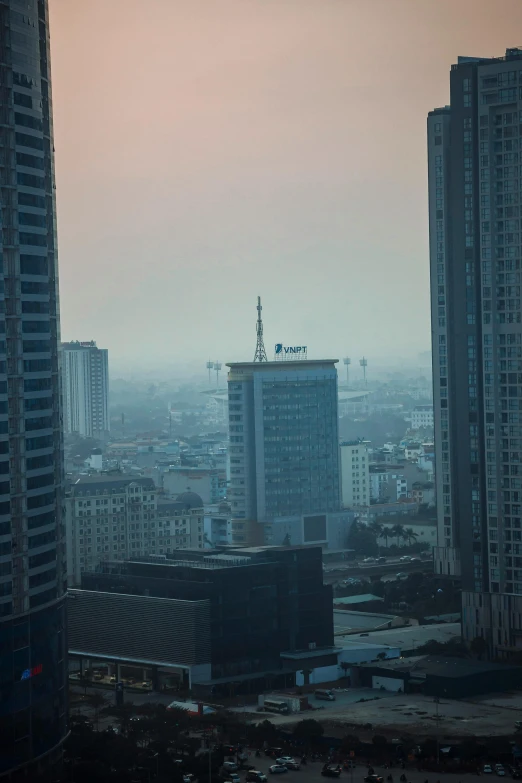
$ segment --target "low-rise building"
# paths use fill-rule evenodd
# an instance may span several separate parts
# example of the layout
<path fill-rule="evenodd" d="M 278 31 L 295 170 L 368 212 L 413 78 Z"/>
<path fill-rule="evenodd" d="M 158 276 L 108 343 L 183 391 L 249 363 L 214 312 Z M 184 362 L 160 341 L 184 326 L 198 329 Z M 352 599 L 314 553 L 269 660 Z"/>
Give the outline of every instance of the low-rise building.
<path fill-rule="evenodd" d="M 414 407 L 411 416 L 411 426 L 413 430 L 417 430 L 421 428 L 434 428 L 434 414 L 432 405 L 419 405 Z"/>
<path fill-rule="evenodd" d="M 217 503 L 223 498 L 224 484 L 224 477 L 221 470 L 201 467 L 170 466 L 167 470 L 160 475 L 164 492 L 172 497 L 187 492 L 197 493 L 202 499 L 204 504 L 212 504 Z"/>
<path fill-rule="evenodd" d="M 203 502 L 200 496 L 191 492 L 181 493 L 175 500 L 160 498 L 157 502 L 157 544 L 158 554 L 164 554 L 179 549 L 204 549 L 204 515 Z"/>

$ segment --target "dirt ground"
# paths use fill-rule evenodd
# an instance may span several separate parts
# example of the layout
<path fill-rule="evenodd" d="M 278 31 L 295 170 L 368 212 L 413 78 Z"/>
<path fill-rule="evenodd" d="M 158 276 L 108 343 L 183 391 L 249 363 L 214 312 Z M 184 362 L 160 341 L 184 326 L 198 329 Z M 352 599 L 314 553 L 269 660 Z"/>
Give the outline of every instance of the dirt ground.
<path fill-rule="evenodd" d="M 313 713 L 313 717 L 328 727 L 329 731 L 337 733 L 357 733 L 362 737 L 361 726 L 372 724 L 366 729 L 370 734 L 381 733 L 392 739 L 406 733 L 420 737 L 429 736 L 444 739 L 472 736 L 501 736 L 512 735 L 515 730 L 515 720 L 522 720 L 522 692 L 492 695 L 471 701 L 440 699 L 437 719 L 437 706 L 432 698 L 420 695 L 389 695 L 367 701 L 335 705 L 320 713 Z M 291 725 L 297 721 L 295 716 L 269 716 L 274 723 Z"/>

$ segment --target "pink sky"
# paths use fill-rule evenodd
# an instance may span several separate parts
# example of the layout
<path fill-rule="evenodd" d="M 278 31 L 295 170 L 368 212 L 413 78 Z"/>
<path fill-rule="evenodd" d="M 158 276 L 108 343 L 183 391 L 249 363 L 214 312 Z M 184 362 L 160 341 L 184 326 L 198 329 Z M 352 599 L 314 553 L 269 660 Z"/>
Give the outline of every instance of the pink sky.
<path fill-rule="evenodd" d="M 193 364 L 202 368 L 208 356 L 226 361 L 251 358 L 255 347 L 256 295 L 262 295 L 268 353 L 275 342 L 308 344 L 311 356 L 410 357 L 430 347 L 429 318 L 425 128 L 427 111 L 449 100 L 449 68 L 459 55 L 496 56 L 522 42 L 522 2 L 516 0 L 193 0 L 50 0 L 62 320 L 63 339 L 95 339 L 110 350 L 112 366 Z"/>

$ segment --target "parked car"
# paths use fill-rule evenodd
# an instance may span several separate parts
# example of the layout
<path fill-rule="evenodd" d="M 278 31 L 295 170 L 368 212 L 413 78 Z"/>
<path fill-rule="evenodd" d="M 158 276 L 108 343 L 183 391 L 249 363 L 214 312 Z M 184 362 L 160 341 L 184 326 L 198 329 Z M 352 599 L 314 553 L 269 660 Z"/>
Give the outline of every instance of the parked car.
<path fill-rule="evenodd" d="M 406 579 L 408 575 L 407 574 L 403 572 L 400 572 L 396 574 L 396 578 L 399 579 Z"/>
<path fill-rule="evenodd" d="M 381 564 L 385 564 L 387 562 L 387 558 L 383 556 L 381 556 L 377 558 L 377 563 Z"/>
<path fill-rule="evenodd" d="M 372 774 L 367 776 L 364 778 L 365 783 L 383 783 L 383 777 L 376 774 Z"/>
<path fill-rule="evenodd" d="M 278 774 L 287 773 L 288 771 L 287 767 L 285 765 L 279 764 L 274 764 L 269 767 L 269 772 L 272 774 Z"/>
<path fill-rule="evenodd" d="M 402 556 L 399 559 L 400 562 L 410 562 L 411 560 L 410 556 L 406 555 Z"/>
<path fill-rule="evenodd" d="M 280 757 L 282 754 L 283 749 L 279 747 L 267 747 L 265 750 L 265 755 L 269 757 L 274 757 L 272 758 Z"/>
<path fill-rule="evenodd" d="M 501 763 L 497 763 L 496 765 L 495 763 L 495 773 L 499 776 L 505 776 L 506 773 L 504 767 Z"/>
<path fill-rule="evenodd" d="M 492 774 L 492 769 L 491 765 L 487 764 L 485 764 L 483 768 L 483 774 Z"/>
<path fill-rule="evenodd" d="M 293 758 L 288 756 L 282 756 L 284 757 L 276 758 L 276 762 L 285 766 L 289 769 L 298 770 L 300 767 L 300 763 Z"/>
<path fill-rule="evenodd" d="M 421 559 L 417 557 L 411 557 L 410 560 L 411 563 L 421 563 Z"/>
<path fill-rule="evenodd" d="M 251 770 L 247 772 L 245 779 L 247 783 L 265 783 L 267 780 L 267 776 L 263 772 L 256 770 Z"/>
<path fill-rule="evenodd" d="M 321 775 L 329 777 L 340 777 L 341 773 L 341 767 L 337 765 L 338 766 L 332 766 L 324 765 L 321 771 Z"/>
<path fill-rule="evenodd" d="M 376 561 L 377 560 L 373 557 L 367 557 L 362 560 L 363 563 L 368 564 L 375 563 Z"/>
<path fill-rule="evenodd" d="M 232 783 L 241 783 L 241 779 L 239 775 L 236 773 L 232 772 L 227 774 L 227 780 L 228 780 Z"/>
<path fill-rule="evenodd" d="M 111 675 L 109 679 L 109 682 L 112 683 L 116 683 L 117 679 L 115 675 Z"/>
<path fill-rule="evenodd" d="M 510 772 L 513 779 L 518 780 L 522 780 L 522 771 L 518 769 L 514 768 L 511 768 Z"/>
<path fill-rule="evenodd" d="M 232 761 L 225 761 L 222 766 L 224 770 L 228 773 L 233 772 L 237 772 L 238 768 L 238 764 Z"/>

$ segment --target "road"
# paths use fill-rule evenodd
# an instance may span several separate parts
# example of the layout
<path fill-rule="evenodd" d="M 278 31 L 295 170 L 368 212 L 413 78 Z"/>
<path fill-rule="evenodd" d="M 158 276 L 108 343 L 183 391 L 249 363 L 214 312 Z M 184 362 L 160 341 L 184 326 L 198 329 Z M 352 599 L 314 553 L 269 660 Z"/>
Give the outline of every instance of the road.
<path fill-rule="evenodd" d="M 384 577 L 395 578 L 397 573 L 401 572 L 408 573 L 420 572 L 427 573 L 433 573 L 433 560 L 423 560 L 419 563 L 413 563 L 401 562 L 397 559 L 391 559 L 385 564 L 378 564 L 362 565 L 358 563 L 349 564 L 344 563 L 334 567 L 330 566 L 323 570 L 323 579 L 325 584 L 331 584 L 341 581 L 350 577 L 370 579 L 378 577 Z"/>

